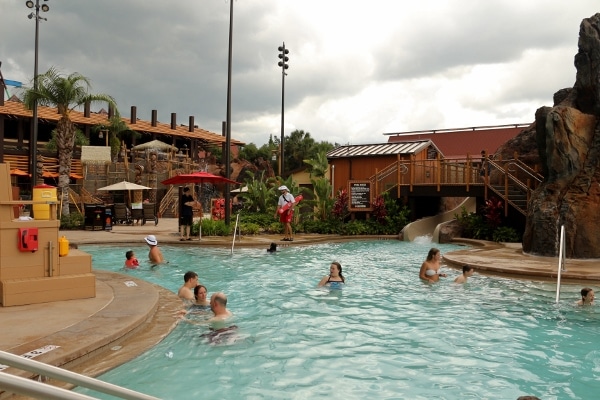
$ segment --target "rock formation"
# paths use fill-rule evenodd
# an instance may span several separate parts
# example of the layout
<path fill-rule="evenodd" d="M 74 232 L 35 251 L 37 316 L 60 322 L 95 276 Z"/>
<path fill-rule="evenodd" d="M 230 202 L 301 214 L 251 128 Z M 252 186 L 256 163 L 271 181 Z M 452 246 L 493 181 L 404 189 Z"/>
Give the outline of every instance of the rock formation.
<path fill-rule="evenodd" d="M 576 81 L 573 89 L 562 89 L 554 95 L 554 107 L 543 107 L 537 110 L 535 117 L 535 126 L 523 132 L 529 139 L 529 145 L 534 137 L 539 159 L 531 158 L 528 164 L 539 163 L 545 179 L 533 194 L 529 203 L 526 227 L 523 239 L 523 250 L 528 253 L 549 256 L 557 256 L 559 252 L 560 226 L 565 225 L 566 256 L 570 258 L 600 258 L 600 44 L 600 13 L 582 21 L 579 35 L 578 52 L 575 57 Z"/>

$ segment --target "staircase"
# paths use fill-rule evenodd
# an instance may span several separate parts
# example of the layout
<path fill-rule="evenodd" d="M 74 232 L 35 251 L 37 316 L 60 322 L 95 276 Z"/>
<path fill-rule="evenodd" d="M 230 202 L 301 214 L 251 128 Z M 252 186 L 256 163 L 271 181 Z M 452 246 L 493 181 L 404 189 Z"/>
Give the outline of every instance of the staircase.
<path fill-rule="evenodd" d="M 505 215 L 507 215 L 509 205 L 522 214 L 527 216 L 527 210 L 532 191 L 542 182 L 544 177 L 523 163 L 519 160 L 510 160 L 504 163 L 490 160 L 488 162 L 491 168 L 501 172 L 502 173 L 500 182 L 490 183 L 486 187 L 505 201 Z"/>

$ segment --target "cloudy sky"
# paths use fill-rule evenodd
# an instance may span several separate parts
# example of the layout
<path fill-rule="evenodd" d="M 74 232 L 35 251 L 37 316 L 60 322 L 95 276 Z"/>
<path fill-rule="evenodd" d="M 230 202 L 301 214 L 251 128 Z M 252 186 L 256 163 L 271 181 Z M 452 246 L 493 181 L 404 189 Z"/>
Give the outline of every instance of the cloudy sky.
<path fill-rule="evenodd" d="M 532 122 L 536 108 L 551 104 L 554 91 L 574 84 L 576 71 L 574 65 L 580 22 L 600 11 L 598 0 L 418 0 L 234 0 L 232 107 L 232 138 L 261 146 L 271 135 L 280 136 L 282 77 L 277 48 L 284 42 L 290 53 L 289 69 L 285 81 L 285 134 L 300 128 L 317 140 L 343 144 L 380 143 L 388 140 L 382 133 Z M 200 127 L 219 134 L 226 116 L 229 15 L 230 0 L 161 1 L 155 0 L 49 0 L 50 11 L 42 15 L 48 19 L 40 22 L 39 73 L 53 66 L 66 73 L 77 72 L 91 79 L 93 92 L 113 95 L 123 116 L 129 116 L 131 105 L 137 106 L 137 117 L 148 121 L 154 108 L 161 122 L 169 123 L 171 113 L 177 113 L 178 123 L 186 124 L 192 114 Z M 29 83 L 33 77 L 35 25 L 23 0 L 0 0 L 0 59 L 4 78 Z"/>

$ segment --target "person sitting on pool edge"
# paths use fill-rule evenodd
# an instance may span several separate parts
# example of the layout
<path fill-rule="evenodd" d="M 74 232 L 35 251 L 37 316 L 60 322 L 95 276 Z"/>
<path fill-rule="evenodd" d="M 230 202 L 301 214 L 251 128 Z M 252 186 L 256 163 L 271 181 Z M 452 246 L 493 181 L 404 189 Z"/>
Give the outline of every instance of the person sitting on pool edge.
<path fill-rule="evenodd" d="M 135 255 L 134 251 L 130 250 L 126 252 L 126 258 L 125 265 L 124 265 L 126 269 L 135 269 L 139 268 L 139 262 Z"/>
<path fill-rule="evenodd" d="M 468 265 L 464 265 L 462 268 L 463 273 L 457 277 L 454 281 L 454 283 L 462 284 L 467 282 L 468 278 L 469 277 L 473 275 L 474 271 L 473 267 L 472 267 Z"/>
<path fill-rule="evenodd" d="M 342 265 L 338 262 L 332 262 L 330 266 L 330 274 L 323 277 L 318 285 L 320 287 L 327 286 L 332 289 L 341 289 L 343 284 L 345 284 L 345 279 L 342 273 Z"/>
<path fill-rule="evenodd" d="M 426 260 L 423 263 L 420 269 L 419 275 L 420 279 L 427 281 L 431 283 L 439 281 L 439 277 L 446 277 L 447 274 L 439 273 L 441 257 L 440 249 L 435 248 L 431 248 L 428 253 Z"/>
<path fill-rule="evenodd" d="M 178 296 L 187 304 L 193 304 L 196 300 L 194 294 L 194 289 L 198 284 L 198 274 L 192 271 L 189 271 L 184 274 L 183 278 L 185 283 L 179 288 L 178 292 Z"/>
<path fill-rule="evenodd" d="M 595 299 L 594 291 L 592 288 L 587 287 L 583 288 L 582 288 L 580 292 L 581 296 L 581 300 L 577 301 L 577 305 L 593 305 L 594 303 L 594 297 Z"/>
<path fill-rule="evenodd" d="M 144 239 L 150 248 L 148 256 L 151 263 L 154 264 L 159 264 L 164 262 L 164 258 L 162 253 L 158 246 L 158 241 L 154 235 L 147 235 Z"/>

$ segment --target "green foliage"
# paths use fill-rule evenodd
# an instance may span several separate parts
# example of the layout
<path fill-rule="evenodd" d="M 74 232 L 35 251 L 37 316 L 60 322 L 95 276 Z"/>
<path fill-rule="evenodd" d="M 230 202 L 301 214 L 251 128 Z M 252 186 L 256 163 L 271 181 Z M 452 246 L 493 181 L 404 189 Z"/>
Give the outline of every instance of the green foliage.
<path fill-rule="evenodd" d="M 75 146 L 89 146 L 89 140 L 81 130 L 77 129 L 75 131 Z M 47 151 L 53 152 L 57 152 L 57 146 L 56 137 L 57 133 L 56 130 L 52 130 L 50 139 L 45 147 Z"/>
<path fill-rule="evenodd" d="M 264 175 L 264 170 L 261 174 L 259 179 L 256 179 L 251 171 L 246 171 L 248 176 L 246 180 L 247 192 L 243 192 L 238 195 L 244 199 L 244 209 L 253 213 L 266 213 L 270 210 L 274 213 L 275 210 L 273 200 L 277 198 L 277 194 L 274 182 L 271 180 L 265 180 Z"/>
<path fill-rule="evenodd" d="M 253 223 L 241 223 L 239 226 L 241 234 L 244 235 L 254 235 L 259 234 L 261 230 L 261 226 L 257 224 Z"/>
<path fill-rule="evenodd" d="M 268 226 L 268 233 L 275 234 L 279 234 L 283 232 L 283 225 L 280 223 L 274 223 L 276 222 L 272 223 Z"/>
<path fill-rule="evenodd" d="M 192 235 L 199 235 L 200 223 L 202 224 L 202 236 L 227 236 L 231 235 L 233 231 L 234 225 L 227 226 L 224 220 L 201 219 L 201 221 L 195 222 L 192 226 Z"/>
<path fill-rule="evenodd" d="M 318 220 L 325 221 L 331 218 L 331 212 L 333 207 L 334 201 L 330 196 L 332 187 L 328 179 L 323 177 L 315 179 L 311 179 L 311 183 L 314 191 L 314 200 L 307 200 L 307 204 L 314 209 L 314 215 Z"/>
<path fill-rule="evenodd" d="M 455 217 L 463 229 L 463 237 L 470 238 L 482 240 L 488 240 L 490 232 L 489 226 L 484 220 L 482 216 L 475 213 L 468 213 L 464 205 L 461 210 L 461 215 L 455 215 Z"/>
<path fill-rule="evenodd" d="M 324 178 L 328 167 L 328 161 L 326 156 L 326 152 L 323 151 L 316 154 L 315 159 L 306 159 L 302 161 L 310 166 L 309 171 L 311 177 L 313 176 L 317 178 Z"/>
<path fill-rule="evenodd" d="M 521 242 L 521 237 L 514 228 L 510 227 L 499 227 L 494 230 L 492 238 L 494 242 L 505 242 L 516 243 Z"/>
<path fill-rule="evenodd" d="M 349 209 L 349 196 L 346 188 L 339 190 L 333 206 L 332 213 L 333 216 L 341 221 L 345 221 L 350 214 Z"/>
<path fill-rule="evenodd" d="M 78 212 L 73 212 L 67 215 L 61 215 L 60 224 L 60 230 L 75 230 L 82 229 L 84 225 L 84 215 Z"/>
<path fill-rule="evenodd" d="M 492 240 L 496 242 L 520 242 L 522 235 L 518 233 L 516 229 L 508 226 L 500 226 L 502 222 L 502 212 L 503 206 L 502 201 L 492 197 L 485 204 L 481 209 L 482 215 L 474 213 L 468 213 L 463 206 L 460 215 L 454 215 L 461 226 L 463 230 L 462 236 L 466 238 L 471 238 L 481 240 Z"/>

